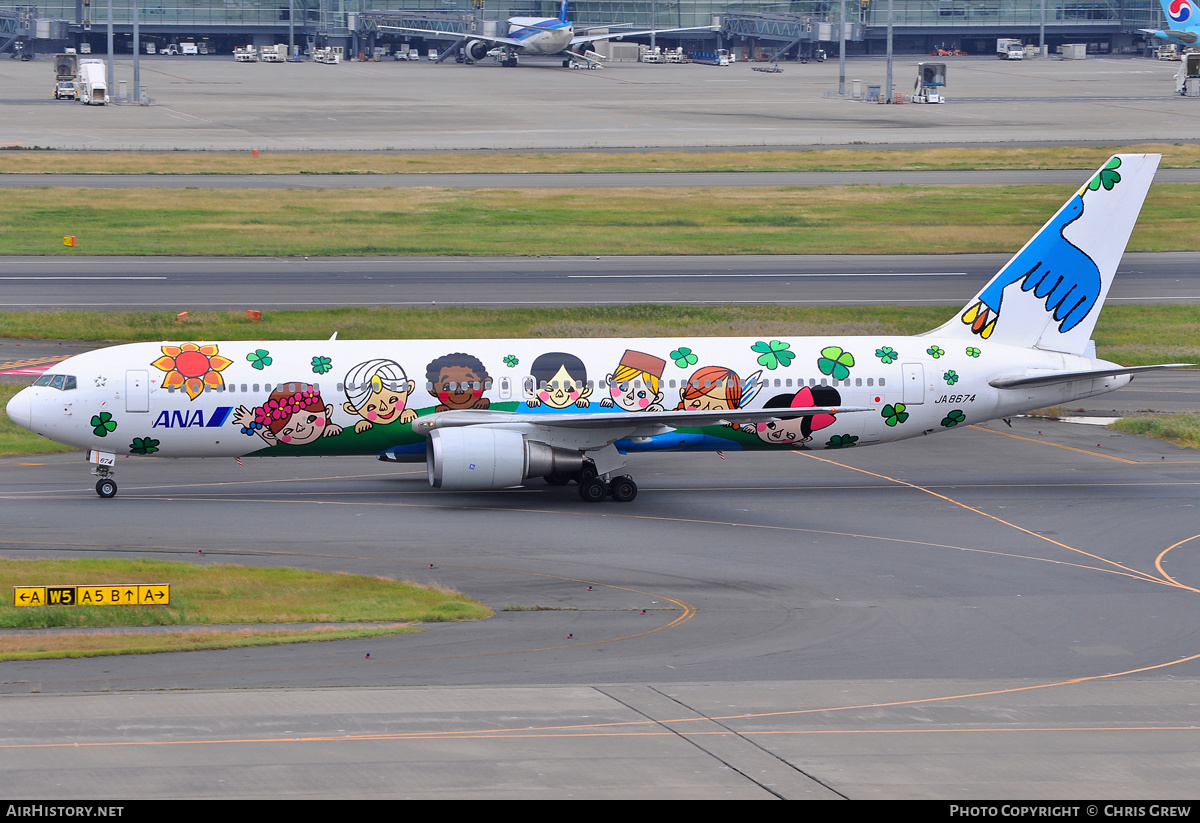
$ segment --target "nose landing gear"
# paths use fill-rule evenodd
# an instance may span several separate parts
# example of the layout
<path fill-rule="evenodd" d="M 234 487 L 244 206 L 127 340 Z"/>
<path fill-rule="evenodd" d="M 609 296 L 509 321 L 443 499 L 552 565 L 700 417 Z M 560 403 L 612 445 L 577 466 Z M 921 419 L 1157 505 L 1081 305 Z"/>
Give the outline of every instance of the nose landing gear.
<path fill-rule="evenodd" d="M 87 454 L 87 461 L 95 465 L 90 474 L 99 478 L 95 487 L 96 492 L 102 499 L 110 499 L 116 495 L 118 487 L 113 477 L 115 461 L 115 454 L 89 450 Z"/>

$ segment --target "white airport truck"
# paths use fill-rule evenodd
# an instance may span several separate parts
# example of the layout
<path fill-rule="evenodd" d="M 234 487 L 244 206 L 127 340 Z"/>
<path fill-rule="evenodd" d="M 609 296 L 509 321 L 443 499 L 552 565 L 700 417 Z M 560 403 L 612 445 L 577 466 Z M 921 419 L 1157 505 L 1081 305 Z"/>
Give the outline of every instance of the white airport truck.
<path fill-rule="evenodd" d="M 1025 55 L 1024 47 L 1020 39 L 1006 38 L 1001 38 L 997 40 L 997 45 L 996 49 L 998 58 L 1009 60 L 1023 60 Z"/>
<path fill-rule="evenodd" d="M 79 100 L 88 105 L 106 105 L 108 101 L 105 65 L 103 59 L 91 58 L 79 60 L 79 74 L 77 84 Z"/>

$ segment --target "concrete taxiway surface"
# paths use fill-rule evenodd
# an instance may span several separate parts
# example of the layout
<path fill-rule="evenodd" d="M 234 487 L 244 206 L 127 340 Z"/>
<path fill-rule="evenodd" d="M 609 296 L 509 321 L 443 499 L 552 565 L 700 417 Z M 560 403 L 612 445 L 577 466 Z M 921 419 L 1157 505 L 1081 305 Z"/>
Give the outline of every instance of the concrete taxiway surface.
<path fill-rule="evenodd" d="M 6 115 L 0 142 L 25 146 L 84 149 L 336 150 L 340 151 L 745 146 L 821 146 L 861 144 L 977 144 L 1065 140 L 1135 142 L 1194 139 L 1200 115 L 1194 101 L 1174 95 L 1176 64 L 1136 58 L 1091 58 L 1082 61 L 1036 60 L 1000 64 L 991 56 L 949 59 L 945 105 L 879 105 L 825 96 L 838 92 L 838 63 L 785 64 L 783 75 L 756 74 L 748 63 L 721 68 L 699 65 L 612 64 L 601 71 L 570 71 L 551 61 L 509 70 L 493 66 L 418 63 L 238 64 L 229 57 L 155 57 L 141 60 L 141 80 L 156 105 L 91 107 L 50 99 L 52 66 L 48 60 L 0 63 Z M 866 85 L 884 83 L 887 63 L 879 58 L 854 58 L 847 62 L 847 92 L 852 94 L 854 78 Z M 895 91 L 910 90 L 921 56 L 907 54 L 895 62 Z M 132 59 L 117 59 L 116 80 L 132 84 Z"/>
<path fill-rule="evenodd" d="M 0 311 L 85 310 L 216 310 L 321 308 L 343 306 L 405 306 L 460 305 L 489 307 L 629 304 L 633 303 L 847 305 L 871 303 L 962 306 L 1010 258 L 1008 254 L 979 255 L 882 255 L 451 258 L 240 258 L 0 257 Z M 1200 253 L 1125 254 L 1107 301 L 1113 304 L 1196 302 L 1200 297 Z"/>
<path fill-rule="evenodd" d="M 0 768 L 36 796 L 336 796 L 413 795 L 912 797 L 1189 797 L 1200 758 L 1193 710 L 1200 685 L 1198 522 L 1200 463 L 1194 452 L 1089 426 L 1020 419 L 874 449 L 811 453 L 643 455 L 631 467 L 643 490 L 634 504 L 583 505 L 570 487 L 453 495 L 429 490 L 422 467 L 388 466 L 364 460 L 121 461 L 118 498 L 100 501 L 78 456 L 0 460 L 5 556 L 144 556 L 198 563 L 234 562 L 380 574 L 455 587 L 502 611 L 478 624 L 439 625 L 412 636 L 246 650 L 5 664 L 0 701 Z M 535 604 L 548 611 L 503 611 Z"/>

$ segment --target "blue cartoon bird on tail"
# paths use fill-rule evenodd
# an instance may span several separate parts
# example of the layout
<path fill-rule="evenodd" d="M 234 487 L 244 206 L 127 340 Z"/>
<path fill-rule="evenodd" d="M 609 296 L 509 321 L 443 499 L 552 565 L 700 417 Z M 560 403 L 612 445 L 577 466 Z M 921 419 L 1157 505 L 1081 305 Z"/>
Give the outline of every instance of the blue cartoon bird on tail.
<path fill-rule="evenodd" d="M 1120 158 L 1114 157 L 1027 245 L 989 284 L 961 316 L 962 322 L 970 327 L 972 332 L 985 339 L 990 337 L 1000 317 L 1004 289 L 1019 281 L 1023 292 L 1033 291 L 1036 297 L 1045 300 L 1045 308 L 1059 323 L 1059 332 L 1069 332 L 1090 313 L 1097 302 L 1102 286 L 1101 274 L 1093 259 L 1065 237 L 1064 231 L 1084 214 L 1084 195 L 1101 187 L 1110 191 L 1120 180 Z"/>

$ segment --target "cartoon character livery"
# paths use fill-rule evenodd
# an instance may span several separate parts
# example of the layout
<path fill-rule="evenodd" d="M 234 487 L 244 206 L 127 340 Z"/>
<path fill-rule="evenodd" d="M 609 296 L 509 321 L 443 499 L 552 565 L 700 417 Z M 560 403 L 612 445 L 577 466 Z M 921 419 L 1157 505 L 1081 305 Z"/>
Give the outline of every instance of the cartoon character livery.
<path fill-rule="evenodd" d="M 660 391 L 666 360 L 652 355 L 627 349 L 614 372 L 605 376 L 610 396 L 599 402 L 602 407 L 619 407 L 627 411 L 663 411 L 664 394 Z"/>
<path fill-rule="evenodd" d="M 639 492 L 626 467 L 638 452 L 717 451 L 727 456 L 759 450 L 856 449 L 950 430 L 1114 390 L 1127 384 L 1136 373 L 1179 365 L 1127 367 L 1097 359 L 1089 339 L 1156 168 L 1157 155 L 1120 155 L 1110 159 L 968 304 L 939 328 L 918 336 L 798 337 L 524 340 L 367 340 L 139 343 L 88 352 L 56 364 L 7 404 L 8 416 L 24 428 L 88 451 L 101 497 L 117 493 L 113 472 L 117 456 L 200 457 L 359 455 L 426 464 L 429 484 L 447 492 L 507 489 L 544 477 L 554 487 L 574 482 L 583 501 L 631 501 Z M 409 380 L 401 363 L 425 363 L 425 382 Z M 322 399 L 335 393 L 345 401 L 335 405 Z M 331 378 L 335 363 L 345 382 Z M 137 460 L 122 463 L 136 473 Z"/>
<path fill-rule="evenodd" d="M 418 416 L 414 410 L 405 408 L 407 400 L 415 388 L 415 383 L 407 378 L 403 368 L 395 361 L 383 358 L 378 358 L 356 365 L 346 376 L 344 385 L 347 401 L 342 406 L 347 413 L 361 417 L 354 425 L 355 432 L 361 433 L 377 425 L 388 425 L 394 423 L 409 423 Z"/>
<path fill-rule="evenodd" d="M 429 364 L 426 371 L 429 389 L 439 401 L 434 411 L 442 412 L 454 409 L 487 409 L 491 401 L 483 395 L 491 386 L 491 380 L 486 368 L 478 358 L 462 352 L 441 356 Z"/>
<path fill-rule="evenodd" d="M 342 428 L 332 422 L 333 406 L 325 404 L 318 389 L 310 385 L 297 383 L 282 384 L 271 392 L 263 404 L 251 410 L 244 406 L 239 406 L 233 416 L 233 423 L 241 427 L 242 434 L 259 437 L 269 445 L 302 445 L 313 442 L 322 437 L 331 437 L 341 434 Z"/>
<path fill-rule="evenodd" d="M 742 428 L 756 434 L 763 442 L 774 445 L 800 445 L 810 442 L 815 432 L 833 425 L 837 418 L 832 414 L 815 414 L 792 419 L 784 419 L 748 424 Z M 838 390 L 828 386 L 811 387 L 804 387 L 792 395 L 787 394 L 777 395 L 766 401 L 764 409 L 807 408 L 817 406 L 836 407 L 842 403 Z"/>
<path fill-rule="evenodd" d="M 530 370 L 532 378 L 528 381 L 527 394 L 532 395 L 524 403 L 528 409 L 540 409 L 545 412 L 587 409 L 590 405 L 588 398 L 592 393 L 592 387 L 588 385 L 586 365 L 577 355 L 561 352 L 552 352 L 541 355 L 534 360 Z"/>

